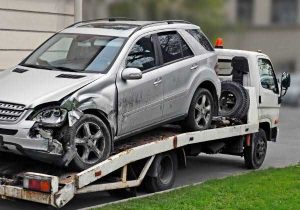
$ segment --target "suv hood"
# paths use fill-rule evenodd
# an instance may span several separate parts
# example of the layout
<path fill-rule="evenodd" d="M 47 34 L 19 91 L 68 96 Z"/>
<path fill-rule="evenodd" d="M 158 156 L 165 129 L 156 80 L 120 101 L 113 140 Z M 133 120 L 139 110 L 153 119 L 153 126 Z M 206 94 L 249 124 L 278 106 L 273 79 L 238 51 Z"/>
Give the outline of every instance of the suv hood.
<path fill-rule="evenodd" d="M 72 72 L 58 71 L 39 69 L 27 68 L 19 66 L 17 69 L 22 69 L 18 72 L 14 72 L 15 68 L 1 72 L 0 73 L 0 101 L 3 102 L 13 103 L 25 105 L 28 108 L 32 108 L 40 104 L 57 101 L 77 90 L 101 77 L 101 74 L 80 73 Z M 26 70 L 24 73 L 22 70 Z"/>

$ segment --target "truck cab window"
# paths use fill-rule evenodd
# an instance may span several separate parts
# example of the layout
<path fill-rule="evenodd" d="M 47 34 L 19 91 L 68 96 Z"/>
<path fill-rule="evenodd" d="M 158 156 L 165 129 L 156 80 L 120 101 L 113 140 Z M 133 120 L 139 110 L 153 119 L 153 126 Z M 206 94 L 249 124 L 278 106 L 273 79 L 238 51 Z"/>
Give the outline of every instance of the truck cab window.
<path fill-rule="evenodd" d="M 269 90 L 272 90 L 274 93 L 279 94 L 279 90 L 277 81 L 271 62 L 267 59 L 260 58 L 259 57 L 258 62 L 260 73 L 260 78 L 262 87 Z"/>
<path fill-rule="evenodd" d="M 230 59 L 219 59 L 218 62 L 218 69 L 217 74 L 220 76 L 231 76 L 232 74 L 233 69 L 232 66 L 232 60 Z"/>
<path fill-rule="evenodd" d="M 143 71 L 150 69 L 156 66 L 156 63 L 154 45 L 152 40 L 152 36 L 147 36 L 142 38 L 133 46 L 127 58 L 127 62 L 126 67 L 129 68 L 137 68 Z"/>

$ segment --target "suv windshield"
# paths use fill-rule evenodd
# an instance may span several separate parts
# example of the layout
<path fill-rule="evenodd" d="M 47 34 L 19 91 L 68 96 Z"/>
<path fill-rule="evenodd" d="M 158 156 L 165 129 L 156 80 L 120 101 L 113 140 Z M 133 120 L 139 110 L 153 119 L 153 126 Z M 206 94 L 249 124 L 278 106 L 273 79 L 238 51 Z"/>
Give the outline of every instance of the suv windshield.
<path fill-rule="evenodd" d="M 106 73 L 108 69 L 120 51 L 125 39 L 124 38 L 104 36 L 80 34 L 57 34 L 50 39 L 24 61 L 21 65 L 35 68 L 39 68 L 53 70 L 84 72 L 93 72 Z"/>

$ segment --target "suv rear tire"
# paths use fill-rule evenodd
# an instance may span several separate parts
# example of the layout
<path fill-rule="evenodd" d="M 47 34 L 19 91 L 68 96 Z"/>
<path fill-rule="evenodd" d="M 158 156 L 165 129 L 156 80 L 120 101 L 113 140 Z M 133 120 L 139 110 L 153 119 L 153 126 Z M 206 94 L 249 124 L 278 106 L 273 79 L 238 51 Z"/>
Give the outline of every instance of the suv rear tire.
<path fill-rule="evenodd" d="M 214 114 L 214 110 L 216 110 L 216 106 L 217 106 L 210 91 L 206 89 L 202 88 L 199 88 L 195 93 L 191 102 L 189 110 L 188 115 L 185 120 L 181 124 L 184 130 L 189 131 L 199 131 L 208 129 L 211 127 L 212 119 Z"/>

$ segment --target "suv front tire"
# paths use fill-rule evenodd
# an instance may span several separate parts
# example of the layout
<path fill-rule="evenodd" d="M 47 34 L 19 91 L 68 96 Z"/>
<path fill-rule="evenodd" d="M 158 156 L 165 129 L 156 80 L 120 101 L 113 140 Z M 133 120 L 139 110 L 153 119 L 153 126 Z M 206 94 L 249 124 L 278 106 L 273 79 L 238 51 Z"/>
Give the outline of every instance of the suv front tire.
<path fill-rule="evenodd" d="M 84 170 L 90 167 L 107 159 L 111 152 L 111 138 L 109 130 L 104 122 L 99 118 L 93 115 L 89 114 L 84 114 L 72 127 L 68 129 L 66 136 L 66 141 L 76 148 L 75 156 L 71 164 L 72 167 L 77 170 Z"/>

